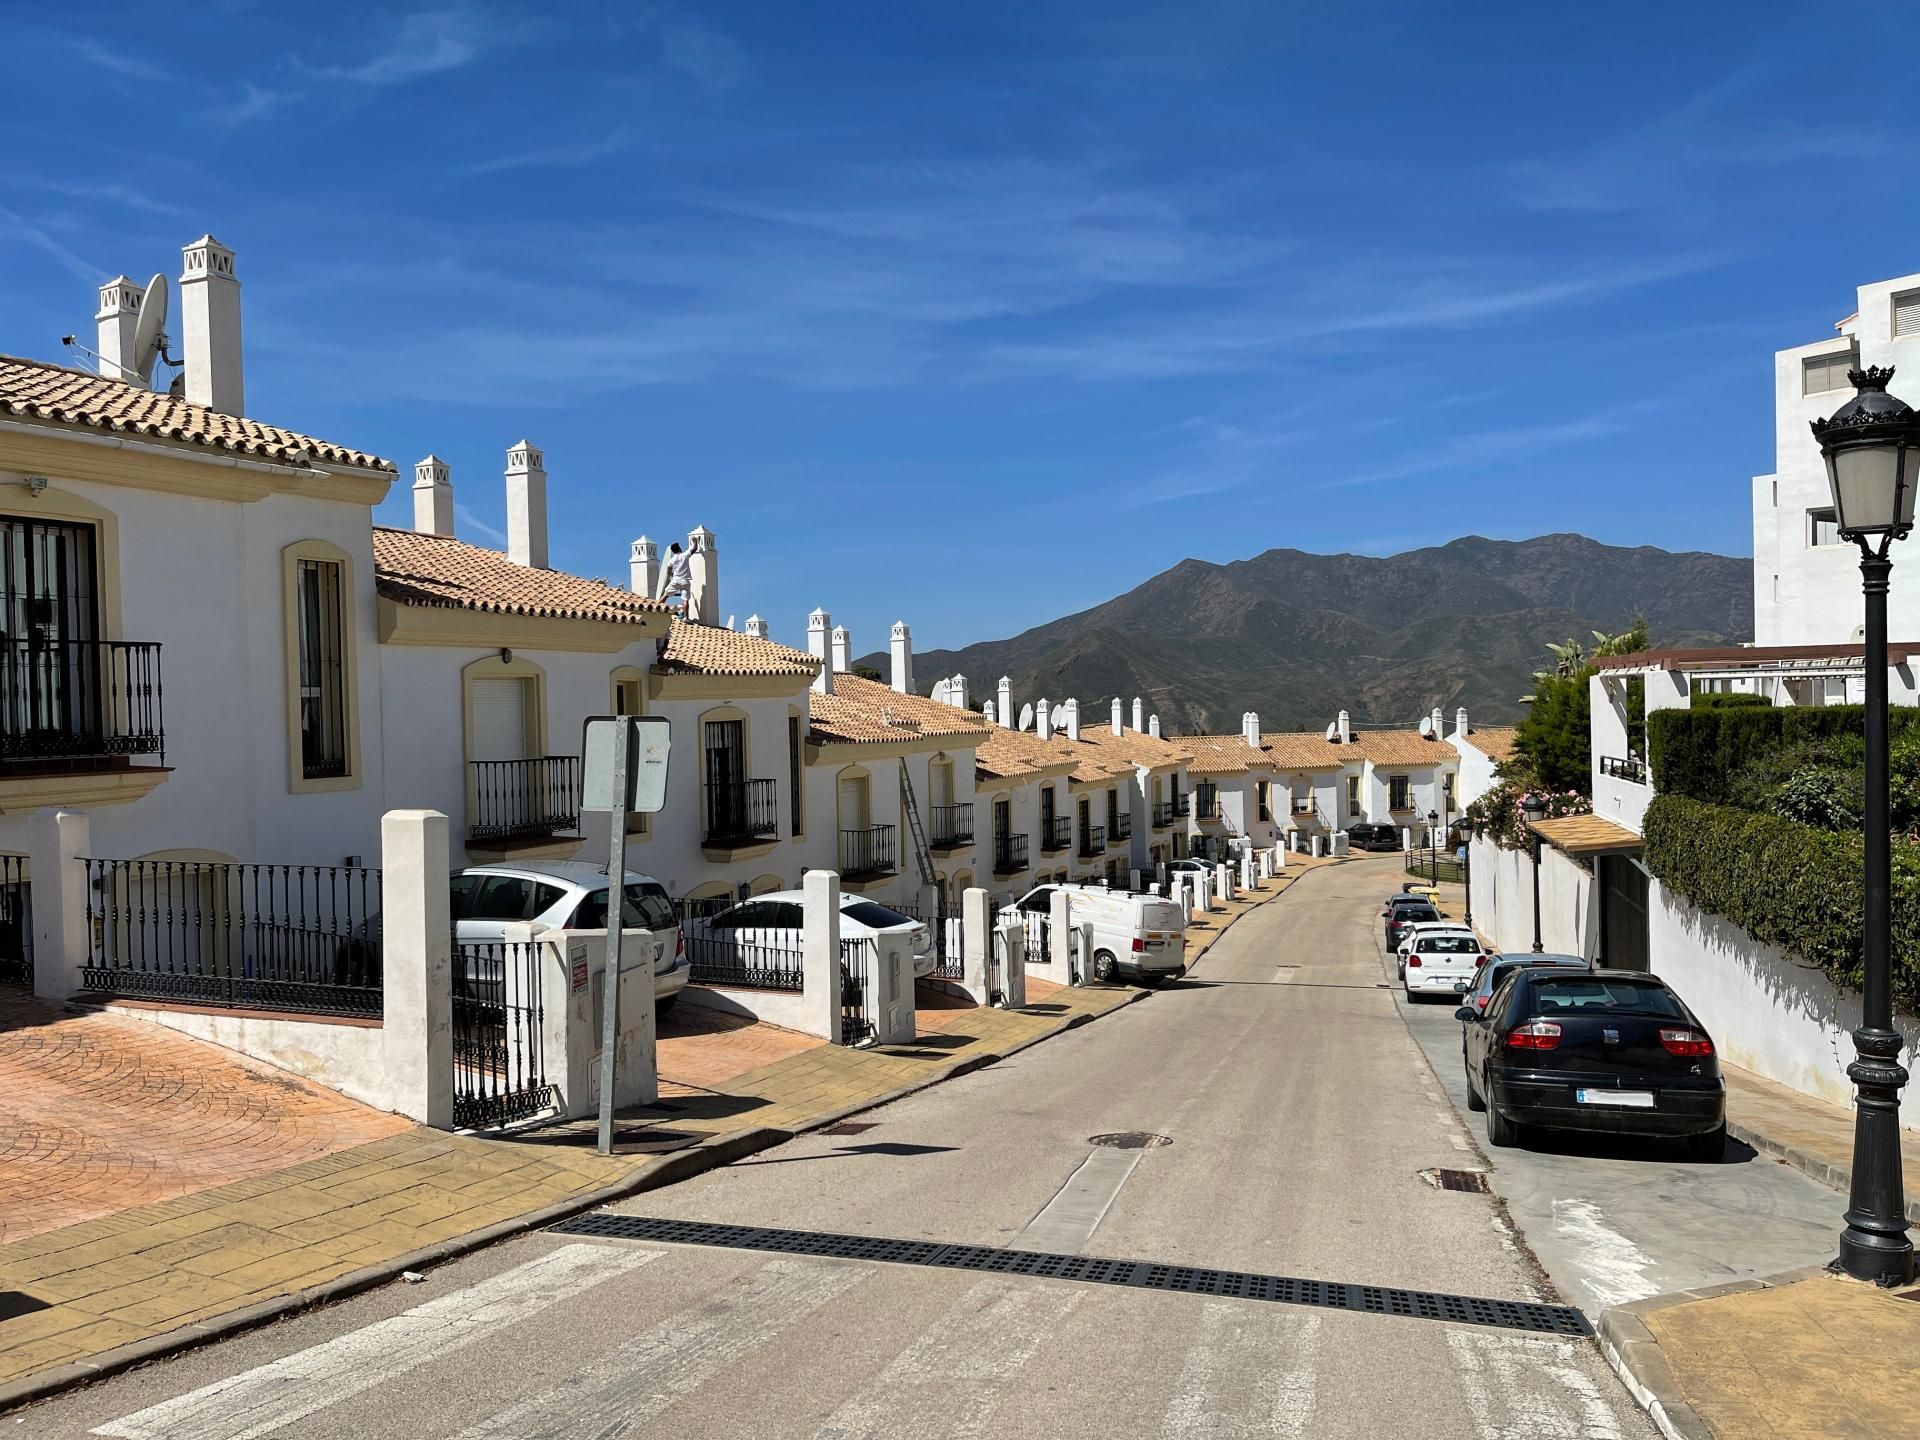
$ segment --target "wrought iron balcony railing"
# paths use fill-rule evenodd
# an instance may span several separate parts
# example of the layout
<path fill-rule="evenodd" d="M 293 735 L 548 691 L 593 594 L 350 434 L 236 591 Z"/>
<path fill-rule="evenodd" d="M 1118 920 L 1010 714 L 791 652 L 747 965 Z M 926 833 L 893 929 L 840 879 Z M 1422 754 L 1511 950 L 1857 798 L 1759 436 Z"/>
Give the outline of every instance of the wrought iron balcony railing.
<path fill-rule="evenodd" d="M 974 835 L 974 804 L 933 805 L 930 813 L 929 844 L 934 848 L 956 848 L 973 844 Z"/>
<path fill-rule="evenodd" d="M 1619 757 L 1607 756 L 1600 760 L 1599 767 L 1602 774 L 1631 783 L 1644 784 L 1649 783 L 1646 763 L 1637 757 Z"/>
<path fill-rule="evenodd" d="M 705 842 L 714 845 L 735 845 L 773 838 L 778 834 L 777 780 L 769 779 L 749 779 L 705 785 Z"/>
<path fill-rule="evenodd" d="M 994 873 L 1003 876 L 1018 874 L 1029 867 L 1029 838 L 1026 834 L 1010 835 L 997 836 L 994 851 Z"/>
<path fill-rule="evenodd" d="M 895 826 L 879 825 L 860 829 L 841 830 L 840 835 L 841 874 L 846 879 L 866 879 L 893 873 L 896 869 Z"/>
<path fill-rule="evenodd" d="M 146 755 L 165 765 L 160 643 L 17 638 L 0 640 L 0 762 L 12 768 L 44 769 L 80 763 L 98 767 Z"/>
<path fill-rule="evenodd" d="M 1041 848 L 1044 853 L 1055 853 L 1070 848 L 1072 843 L 1072 824 L 1069 816 L 1056 816 L 1049 820 L 1042 820 Z"/>
<path fill-rule="evenodd" d="M 1106 848 L 1106 827 L 1102 825 L 1090 825 L 1082 826 L 1080 833 L 1079 855 L 1083 858 L 1091 858 L 1103 854 Z"/>
<path fill-rule="evenodd" d="M 469 841 L 524 841 L 578 833 L 580 808 L 580 759 L 575 756 L 548 756 L 520 760 L 470 761 L 473 777 L 473 807 L 470 813 Z"/>
<path fill-rule="evenodd" d="M 1110 839 L 1114 841 L 1130 840 L 1132 834 L 1131 813 L 1122 811 L 1109 817 L 1108 830 Z"/>

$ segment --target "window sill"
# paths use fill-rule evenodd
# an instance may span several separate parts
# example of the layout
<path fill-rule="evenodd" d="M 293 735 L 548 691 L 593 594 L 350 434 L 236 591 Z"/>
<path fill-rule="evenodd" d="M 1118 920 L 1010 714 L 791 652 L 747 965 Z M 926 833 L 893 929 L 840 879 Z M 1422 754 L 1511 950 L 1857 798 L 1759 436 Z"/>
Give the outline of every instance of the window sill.
<path fill-rule="evenodd" d="M 147 766 L 54 773 L 0 775 L 0 813 L 20 813 L 42 808 L 74 807 L 82 808 L 135 802 L 149 794 L 171 776 L 172 768 Z"/>
<path fill-rule="evenodd" d="M 337 793 L 357 790 L 362 787 L 362 779 L 358 774 L 350 772 L 344 775 L 323 777 L 289 776 L 288 794 L 310 794 Z"/>

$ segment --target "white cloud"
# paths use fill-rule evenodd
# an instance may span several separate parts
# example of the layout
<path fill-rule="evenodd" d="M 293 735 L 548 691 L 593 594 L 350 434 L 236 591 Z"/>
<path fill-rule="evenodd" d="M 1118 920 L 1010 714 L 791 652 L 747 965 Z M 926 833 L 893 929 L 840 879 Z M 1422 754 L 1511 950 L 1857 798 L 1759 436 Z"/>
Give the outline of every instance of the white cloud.
<path fill-rule="evenodd" d="M 520 169 L 559 169 L 582 168 L 611 157 L 625 149 L 630 143 L 630 131 L 625 127 L 621 127 L 597 140 L 584 142 L 562 143 L 494 156 L 462 167 L 463 173 L 474 176 L 485 175 Z"/>
<path fill-rule="evenodd" d="M 490 41 L 486 28 L 464 9 L 411 13 L 404 16 L 386 46 L 356 63 L 318 68 L 319 74 L 372 87 L 389 86 L 461 68 L 477 57 Z"/>
<path fill-rule="evenodd" d="M 661 37 L 662 56 L 669 66 L 691 78 L 704 88 L 714 91 L 730 90 L 744 78 L 747 68 L 745 52 L 730 38 L 704 25 L 682 20 L 665 25 Z"/>
<path fill-rule="evenodd" d="M 496 546 L 504 549 L 509 542 L 508 537 L 504 532 L 482 520 L 466 505 L 456 502 L 455 509 L 456 518 L 467 530 L 479 534 L 482 538 L 492 541 Z"/>
<path fill-rule="evenodd" d="M 262 118 L 287 102 L 300 98 L 300 92 L 288 89 L 266 89 L 244 78 L 240 83 L 240 94 L 230 101 L 213 105 L 206 111 L 210 117 L 225 124 L 238 125 Z"/>
<path fill-rule="evenodd" d="M 43 229 L 10 209 L 0 206 L 0 235 L 11 233 L 46 253 L 65 269 L 90 287 L 99 285 L 110 273 L 76 253 Z"/>
<path fill-rule="evenodd" d="M 158 199 L 128 186 L 112 182 L 93 182 L 24 178 L 19 183 L 69 198 L 151 215 L 167 217 L 183 217 L 192 213 L 187 207 Z"/>

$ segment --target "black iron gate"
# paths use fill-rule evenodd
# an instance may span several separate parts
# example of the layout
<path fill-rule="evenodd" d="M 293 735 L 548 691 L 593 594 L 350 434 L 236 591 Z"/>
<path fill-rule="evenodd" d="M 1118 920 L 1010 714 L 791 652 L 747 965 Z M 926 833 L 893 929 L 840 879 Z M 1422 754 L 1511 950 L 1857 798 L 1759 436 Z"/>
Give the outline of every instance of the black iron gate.
<path fill-rule="evenodd" d="M 877 965 L 877 942 L 870 938 L 841 938 L 841 999 L 839 1044 L 855 1045 L 871 1039 L 874 1033 L 870 1007 L 870 984 Z"/>
<path fill-rule="evenodd" d="M 532 1118 L 557 1106 L 556 1092 L 545 1080 L 540 989 L 540 945 L 536 942 L 455 942 L 452 972 L 452 1013 L 455 1128 L 466 1129 L 496 1127 Z"/>
<path fill-rule="evenodd" d="M 26 875 L 27 857 L 15 854 L 0 855 L 0 982 L 32 986 L 34 977 L 31 926 L 30 887 Z"/>

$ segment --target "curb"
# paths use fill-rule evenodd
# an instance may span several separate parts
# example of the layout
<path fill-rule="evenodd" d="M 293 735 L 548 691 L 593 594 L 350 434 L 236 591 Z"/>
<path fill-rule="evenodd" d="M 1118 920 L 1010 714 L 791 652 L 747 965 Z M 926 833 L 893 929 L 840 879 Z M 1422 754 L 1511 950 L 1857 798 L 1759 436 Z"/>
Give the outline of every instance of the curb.
<path fill-rule="evenodd" d="M 986 1067 L 1040 1043 L 1149 998 L 1153 991 L 1135 990 L 1109 1010 L 1076 1015 L 1001 1052 L 976 1055 L 911 1084 L 816 1117 L 794 1130 L 758 1126 L 727 1133 L 658 1157 L 617 1182 L 341 1276 L 326 1282 L 231 1311 L 213 1319 L 168 1331 L 0 1385 L 0 1414 L 49 1398 L 64 1391 L 330 1303 L 345 1299 L 392 1281 L 406 1271 L 430 1267 L 637 1194 L 679 1183 L 844 1119 Z"/>
<path fill-rule="evenodd" d="M 1668 1440 L 1715 1440 L 1716 1432 L 1689 1404 L 1644 1316 L 1666 1308 L 1782 1286 L 1824 1274 L 1826 1268 L 1814 1265 L 1770 1276 L 1669 1293 L 1609 1309 L 1601 1314 L 1594 1336 L 1612 1369 Z"/>
<path fill-rule="evenodd" d="M 1779 1141 L 1729 1115 L 1727 1121 L 1727 1133 L 1758 1151 L 1791 1166 L 1840 1194 L 1848 1194 L 1851 1184 L 1850 1173 L 1794 1145 Z M 1908 1220 L 1920 1225 L 1920 1194 L 1910 1193 L 1906 1202 L 1906 1213 Z"/>

